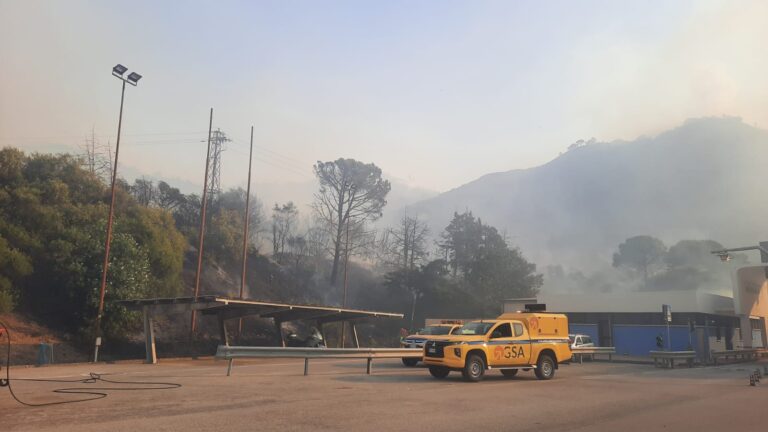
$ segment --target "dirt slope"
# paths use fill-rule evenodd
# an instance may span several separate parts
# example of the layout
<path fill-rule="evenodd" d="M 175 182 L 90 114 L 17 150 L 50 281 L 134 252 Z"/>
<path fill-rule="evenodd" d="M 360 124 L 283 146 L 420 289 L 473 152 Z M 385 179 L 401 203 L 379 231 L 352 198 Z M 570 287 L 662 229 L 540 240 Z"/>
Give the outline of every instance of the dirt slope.
<path fill-rule="evenodd" d="M 0 320 L 8 326 L 11 338 L 11 364 L 25 364 L 34 365 L 38 363 L 38 356 L 41 343 L 53 344 L 53 361 L 56 363 L 87 362 L 88 356 L 74 347 L 70 341 L 69 335 L 46 327 L 23 315 L 10 313 L 12 314 L 0 314 Z M 0 356 L 2 356 L 1 364 L 5 363 L 7 340 L 8 334 L 1 334 L 0 339 Z"/>

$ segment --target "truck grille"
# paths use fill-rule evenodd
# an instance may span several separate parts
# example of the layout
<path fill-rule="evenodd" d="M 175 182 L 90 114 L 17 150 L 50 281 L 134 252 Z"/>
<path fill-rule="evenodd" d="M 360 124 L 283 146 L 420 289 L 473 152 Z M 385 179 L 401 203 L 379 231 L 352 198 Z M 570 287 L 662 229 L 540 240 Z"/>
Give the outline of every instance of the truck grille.
<path fill-rule="evenodd" d="M 425 345 L 425 357 L 441 358 L 445 357 L 444 356 L 444 347 L 450 344 L 449 342 L 439 341 L 428 341 Z"/>
<path fill-rule="evenodd" d="M 402 342 L 406 345 L 411 346 L 423 347 L 423 346 L 426 341 L 426 339 L 422 339 L 408 338 L 410 339 L 406 339 Z"/>

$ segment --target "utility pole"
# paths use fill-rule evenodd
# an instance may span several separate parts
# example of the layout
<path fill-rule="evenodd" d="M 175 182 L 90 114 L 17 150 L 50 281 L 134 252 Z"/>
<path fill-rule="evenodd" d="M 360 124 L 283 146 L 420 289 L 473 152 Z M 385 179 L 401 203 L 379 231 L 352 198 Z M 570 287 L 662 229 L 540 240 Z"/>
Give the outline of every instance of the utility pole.
<path fill-rule="evenodd" d="M 194 293 L 195 301 L 197 301 L 199 295 L 200 279 L 202 268 L 202 263 L 205 229 L 207 204 L 208 176 L 210 163 L 211 145 L 211 137 L 213 113 L 213 108 L 210 109 L 209 130 L 207 152 L 205 172 L 203 192 L 201 203 L 201 212 L 199 233 L 198 254 Z M 196 329 L 196 310 L 193 308 L 191 316 L 191 324 L 190 339 L 194 336 Z"/>
<path fill-rule="evenodd" d="M 243 240 L 242 261 L 241 285 L 240 287 L 239 298 L 243 299 L 246 280 L 246 272 L 247 252 L 248 236 L 250 209 L 249 204 L 251 183 L 253 139 L 254 126 L 251 127 L 248 177 L 247 192 L 246 196 Z M 238 337 L 242 334 L 242 329 L 243 319 L 240 317 L 238 327 Z"/>

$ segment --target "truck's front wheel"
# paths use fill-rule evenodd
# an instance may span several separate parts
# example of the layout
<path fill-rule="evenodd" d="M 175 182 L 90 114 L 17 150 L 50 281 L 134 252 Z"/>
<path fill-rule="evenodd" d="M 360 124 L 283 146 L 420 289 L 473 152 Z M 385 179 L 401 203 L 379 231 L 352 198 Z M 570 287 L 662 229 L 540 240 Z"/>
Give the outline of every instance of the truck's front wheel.
<path fill-rule="evenodd" d="M 555 374 L 555 362 L 550 354 L 540 354 L 535 371 L 536 377 L 541 380 L 548 380 L 553 378 Z"/>
<path fill-rule="evenodd" d="M 472 382 L 476 382 L 480 381 L 483 377 L 486 367 L 485 362 L 481 356 L 476 354 L 470 354 L 467 358 L 465 366 L 462 371 L 462 374 L 465 380 Z"/>
<path fill-rule="evenodd" d="M 429 366 L 429 371 L 432 376 L 436 378 L 441 379 L 447 377 L 451 370 L 445 367 L 435 366 Z"/>

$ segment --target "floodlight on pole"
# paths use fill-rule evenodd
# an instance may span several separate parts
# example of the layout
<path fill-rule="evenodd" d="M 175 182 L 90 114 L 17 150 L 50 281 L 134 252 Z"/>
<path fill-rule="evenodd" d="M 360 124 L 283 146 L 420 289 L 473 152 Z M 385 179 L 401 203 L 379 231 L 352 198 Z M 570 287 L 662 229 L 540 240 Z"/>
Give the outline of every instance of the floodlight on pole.
<path fill-rule="evenodd" d="M 128 70 L 127 67 L 126 67 L 121 64 L 119 64 L 114 67 L 113 66 L 112 72 L 114 76 L 121 77 Z"/>
<path fill-rule="evenodd" d="M 133 85 L 136 86 L 138 82 L 142 77 L 141 75 L 135 72 L 133 72 L 128 75 L 127 79 L 128 83 Z"/>
<path fill-rule="evenodd" d="M 105 248 L 101 282 L 99 294 L 99 302 L 98 311 L 96 319 L 94 349 L 94 362 L 98 362 L 98 353 L 101 342 L 101 321 L 103 316 L 107 277 L 109 266 L 109 260 L 114 218 L 114 210 L 116 190 L 116 182 L 122 120 L 126 82 L 136 86 L 137 81 L 142 77 L 138 73 L 132 72 L 127 79 L 123 77 L 128 68 L 120 64 L 113 66 L 112 75 L 116 77 L 122 81 L 122 86 L 117 134 L 115 152 L 115 156 L 111 181 L 111 196 L 105 243 Z"/>

